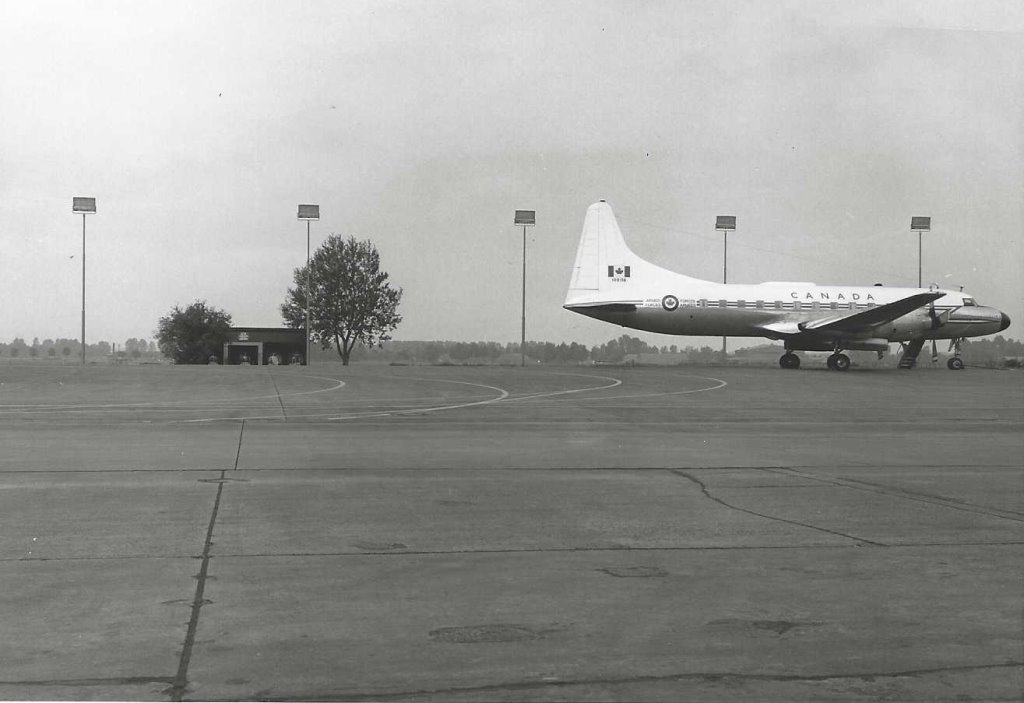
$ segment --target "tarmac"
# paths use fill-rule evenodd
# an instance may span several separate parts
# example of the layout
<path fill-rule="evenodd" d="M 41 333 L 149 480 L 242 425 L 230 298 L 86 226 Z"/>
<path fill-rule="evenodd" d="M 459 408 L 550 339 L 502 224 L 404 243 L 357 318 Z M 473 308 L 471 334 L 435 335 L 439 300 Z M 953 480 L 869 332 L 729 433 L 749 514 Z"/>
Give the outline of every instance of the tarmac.
<path fill-rule="evenodd" d="M 1024 373 L 979 369 L 859 369 L 836 373 L 807 362 L 802 370 L 728 367 L 625 368 L 312 366 L 287 367 L 62 366 L 40 362 L 0 364 L 0 698 L 7 700 L 610 701 L 1024 701 Z"/>

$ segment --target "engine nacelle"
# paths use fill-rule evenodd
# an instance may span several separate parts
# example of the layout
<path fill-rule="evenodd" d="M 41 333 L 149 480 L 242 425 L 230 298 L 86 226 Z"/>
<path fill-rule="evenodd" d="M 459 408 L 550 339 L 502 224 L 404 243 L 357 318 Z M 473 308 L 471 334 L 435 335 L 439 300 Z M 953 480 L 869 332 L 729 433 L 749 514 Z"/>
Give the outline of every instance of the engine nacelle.
<path fill-rule="evenodd" d="M 840 340 L 840 347 L 847 350 L 868 351 L 882 352 L 887 351 L 890 343 L 889 340 L 882 338 L 867 338 L 869 339 L 847 340 Z"/>

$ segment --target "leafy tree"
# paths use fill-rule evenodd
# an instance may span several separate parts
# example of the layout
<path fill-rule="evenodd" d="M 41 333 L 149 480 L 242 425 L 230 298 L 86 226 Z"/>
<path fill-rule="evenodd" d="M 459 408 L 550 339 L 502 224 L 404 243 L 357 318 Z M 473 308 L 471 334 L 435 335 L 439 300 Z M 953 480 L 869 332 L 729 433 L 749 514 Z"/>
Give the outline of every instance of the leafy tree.
<path fill-rule="evenodd" d="M 402 319 L 397 310 L 403 289 L 391 287 L 388 274 L 380 269 L 379 252 L 369 240 L 357 241 L 353 236 L 346 239 L 332 234 L 315 253 L 310 262 L 311 283 L 310 336 L 326 350 L 334 345 L 344 365 L 348 365 L 353 348 L 358 344 L 368 347 L 380 346 L 391 338 L 389 332 L 396 328 Z M 281 306 L 281 312 L 286 324 L 294 328 L 303 328 L 305 324 L 307 268 L 303 266 L 294 271 L 295 288 L 288 288 L 285 302 Z"/>
<path fill-rule="evenodd" d="M 23 351 L 27 351 L 29 348 L 24 339 L 17 337 L 9 344 L 9 352 L 11 357 L 18 357 Z"/>
<path fill-rule="evenodd" d="M 163 354 L 180 364 L 193 364 L 208 363 L 211 356 L 221 360 L 224 345 L 228 338 L 231 321 L 230 314 L 208 305 L 205 300 L 196 302 L 183 309 L 177 304 L 167 316 L 160 318 L 156 335 L 159 348 Z"/>

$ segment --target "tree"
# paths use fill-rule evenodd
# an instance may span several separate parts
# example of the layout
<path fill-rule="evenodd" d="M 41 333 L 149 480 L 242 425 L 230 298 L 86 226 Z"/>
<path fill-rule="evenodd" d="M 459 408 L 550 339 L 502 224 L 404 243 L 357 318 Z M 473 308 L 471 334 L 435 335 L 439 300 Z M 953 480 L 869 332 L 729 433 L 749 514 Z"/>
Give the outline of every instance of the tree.
<path fill-rule="evenodd" d="M 18 337 L 13 340 L 9 346 L 9 352 L 11 357 L 17 357 L 24 351 L 28 351 L 28 346 L 23 338 Z"/>
<path fill-rule="evenodd" d="M 331 235 L 314 254 L 309 265 L 311 275 L 310 336 L 326 350 L 334 345 L 344 365 L 348 365 L 353 348 L 359 343 L 368 347 L 379 346 L 391 339 L 389 334 L 402 320 L 397 311 L 403 289 L 393 287 L 388 283 L 389 274 L 380 270 L 378 250 L 369 240 L 357 241 L 354 236 L 344 240 L 340 235 Z M 307 268 L 303 266 L 294 271 L 295 288 L 288 288 L 285 302 L 281 306 L 281 312 L 286 324 L 294 328 L 304 328 L 306 316 L 306 295 Z"/>
<path fill-rule="evenodd" d="M 180 364 L 193 364 L 208 363 L 211 356 L 221 360 L 224 345 L 228 339 L 231 321 L 230 314 L 208 305 L 205 300 L 196 302 L 183 309 L 177 304 L 167 316 L 160 318 L 156 335 L 159 348 L 163 354 Z"/>

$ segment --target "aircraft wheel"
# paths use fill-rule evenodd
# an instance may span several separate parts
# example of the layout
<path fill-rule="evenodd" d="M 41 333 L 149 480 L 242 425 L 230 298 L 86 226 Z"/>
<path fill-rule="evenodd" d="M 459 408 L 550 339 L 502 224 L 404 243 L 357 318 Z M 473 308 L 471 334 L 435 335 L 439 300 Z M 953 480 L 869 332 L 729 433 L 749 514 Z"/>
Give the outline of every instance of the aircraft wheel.
<path fill-rule="evenodd" d="M 780 357 L 779 363 L 782 368 L 789 369 L 797 369 L 800 365 L 800 358 L 796 355 L 790 352 L 788 352 Z"/>
<path fill-rule="evenodd" d="M 829 369 L 835 370 L 835 360 L 836 354 L 831 354 L 826 360 L 827 365 Z"/>
<path fill-rule="evenodd" d="M 832 362 L 831 366 L 834 370 L 841 371 L 845 371 L 849 369 L 851 363 L 850 359 L 847 355 L 840 353 L 831 356 Z"/>
<path fill-rule="evenodd" d="M 952 357 L 947 362 L 947 367 L 951 370 L 962 370 L 964 367 L 964 363 L 962 359 L 958 357 Z"/>

